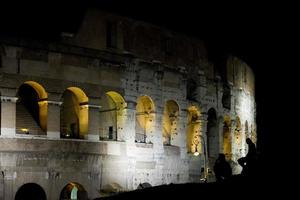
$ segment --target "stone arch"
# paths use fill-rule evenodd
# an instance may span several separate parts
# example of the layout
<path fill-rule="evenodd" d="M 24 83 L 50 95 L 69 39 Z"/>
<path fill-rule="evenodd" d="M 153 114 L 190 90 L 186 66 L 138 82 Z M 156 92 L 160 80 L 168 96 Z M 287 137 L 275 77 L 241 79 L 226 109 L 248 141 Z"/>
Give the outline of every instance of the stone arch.
<path fill-rule="evenodd" d="M 165 105 L 164 109 L 163 118 L 163 124 L 162 122 L 163 128 L 162 132 L 163 134 L 163 144 L 166 145 L 173 145 L 172 139 L 173 141 L 174 139 L 174 138 L 178 133 L 178 129 L 179 111 L 179 107 L 176 101 L 172 100 L 168 100 Z"/>
<path fill-rule="evenodd" d="M 105 94 L 101 100 L 100 117 L 100 139 L 103 140 L 117 140 L 119 127 L 123 125 L 124 123 L 123 115 L 124 115 L 123 111 L 126 106 L 126 103 L 123 97 L 118 93 L 113 91 L 110 91 Z"/>
<path fill-rule="evenodd" d="M 136 125 L 135 129 L 136 133 L 135 141 L 144 143 L 147 142 L 151 142 L 148 136 L 153 133 L 155 126 L 154 127 L 155 119 L 155 105 L 152 100 L 149 96 L 143 95 L 145 96 L 140 96 L 137 101 L 136 110 Z"/>
<path fill-rule="evenodd" d="M 207 144 L 208 156 L 210 159 L 215 158 L 218 156 L 219 152 L 219 135 L 218 130 L 217 115 L 216 111 L 214 108 L 210 108 L 207 113 Z"/>
<path fill-rule="evenodd" d="M 252 123 L 250 126 L 251 127 L 250 130 L 251 134 L 250 132 L 250 138 L 252 141 L 252 142 L 256 144 L 257 140 L 257 137 L 254 126 Z"/>
<path fill-rule="evenodd" d="M 245 131 L 245 136 L 246 138 L 250 138 L 251 136 L 249 131 L 248 122 L 246 119 L 245 124 L 245 129 L 244 133 Z"/>
<path fill-rule="evenodd" d="M 46 135 L 47 129 L 47 123 L 48 105 L 47 98 L 48 100 L 48 95 L 43 86 L 38 83 L 34 81 L 26 81 L 19 87 L 17 93 L 18 99 L 16 107 L 16 132 L 18 133 L 38 135 Z"/>
<path fill-rule="evenodd" d="M 237 115 L 236 120 L 236 125 L 234 133 L 234 138 L 235 152 L 237 157 L 240 157 L 242 145 L 242 127 L 241 122 L 239 117 Z"/>
<path fill-rule="evenodd" d="M 81 200 L 88 200 L 88 194 L 84 187 L 80 184 L 75 182 L 70 182 L 63 188 L 60 194 L 60 200 L 74 199 Z"/>
<path fill-rule="evenodd" d="M 229 116 L 225 115 L 224 117 L 223 126 L 223 153 L 224 153 L 227 160 L 230 160 L 232 157 L 232 150 L 231 133 L 231 120 Z"/>
<path fill-rule="evenodd" d="M 15 200 L 22 200 L 26 199 L 35 200 L 45 200 L 47 199 L 46 194 L 43 188 L 39 185 L 35 183 L 27 183 L 23 185 L 18 189 L 18 190 L 15 196 Z"/>
<path fill-rule="evenodd" d="M 187 149 L 189 153 L 193 153 L 196 155 L 198 155 L 201 151 L 202 153 L 201 136 L 201 125 L 200 116 L 201 118 L 200 110 L 195 106 L 191 106 L 186 110 L 188 111 L 187 122 Z"/>
<path fill-rule="evenodd" d="M 68 87 L 64 92 L 62 97 L 62 101 L 63 103 L 61 107 L 61 120 L 60 124 L 61 128 L 61 137 L 64 138 L 72 138 L 83 139 L 88 132 L 88 98 L 84 92 L 80 88 L 74 87 Z"/>

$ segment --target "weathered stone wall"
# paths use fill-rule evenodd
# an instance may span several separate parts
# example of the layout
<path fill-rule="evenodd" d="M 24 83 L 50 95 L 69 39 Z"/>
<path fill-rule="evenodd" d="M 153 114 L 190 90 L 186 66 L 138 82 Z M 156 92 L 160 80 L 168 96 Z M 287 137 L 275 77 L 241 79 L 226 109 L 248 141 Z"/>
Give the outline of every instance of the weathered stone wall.
<path fill-rule="evenodd" d="M 200 178 L 207 177 L 213 181 L 213 173 L 210 172 L 215 160 L 215 154 L 224 152 L 224 137 L 223 128 L 226 115 L 230 124 L 231 160 L 235 174 L 240 172 L 235 160 L 247 152 L 245 141 L 245 129 L 246 120 L 252 138 L 256 138 L 254 86 L 254 74 L 247 64 L 235 57 L 228 58 L 227 67 L 227 82 L 215 73 L 213 64 L 208 61 L 203 43 L 197 39 L 169 31 L 153 25 L 95 10 L 90 10 L 85 17 L 78 32 L 71 38 L 63 37 L 59 43 L 13 38 L 0 38 L 1 55 L 0 80 L 1 110 L 0 161 L 0 198 L 3 190 L 5 195 L 4 199 L 13 199 L 19 187 L 26 183 L 31 182 L 39 184 L 46 192 L 48 199 L 57 199 L 64 186 L 70 182 L 78 182 L 86 189 L 90 198 L 100 196 L 99 191 L 109 184 L 117 183 L 127 190 L 135 190 L 140 183 L 147 182 L 153 185 L 174 183 L 199 182 Z M 34 81 L 42 86 L 48 94 L 47 133 L 39 136 L 20 134 L 16 132 L 16 113 L 19 87 L 26 81 Z M 88 135 L 83 139 L 60 139 L 60 121 L 63 92 L 69 87 L 78 87 L 88 96 Z M 99 111 L 107 91 L 114 91 L 124 98 L 124 109 L 118 113 L 119 122 L 115 125 L 118 134 L 115 141 L 99 141 Z M 154 105 L 152 127 L 145 143 L 135 142 L 137 109 L 138 98 L 145 95 L 150 98 Z M 168 100 L 174 100 L 179 106 L 177 132 L 172 138 L 171 146 L 163 145 L 163 120 L 164 108 Z M 192 105 L 201 113 L 198 120 L 200 125 L 197 134 L 201 135 L 200 142 L 201 149 L 199 157 L 188 152 L 187 142 L 189 109 Z M 107 47 L 106 42 L 107 20 L 117 25 L 117 44 L 116 48 Z M 237 116 L 240 120 L 242 143 L 239 147 L 234 141 Z M 214 127 L 208 129 L 210 108 L 216 112 Z M 209 157 L 208 151 L 213 152 Z M 227 85 L 226 92 L 223 85 Z"/>

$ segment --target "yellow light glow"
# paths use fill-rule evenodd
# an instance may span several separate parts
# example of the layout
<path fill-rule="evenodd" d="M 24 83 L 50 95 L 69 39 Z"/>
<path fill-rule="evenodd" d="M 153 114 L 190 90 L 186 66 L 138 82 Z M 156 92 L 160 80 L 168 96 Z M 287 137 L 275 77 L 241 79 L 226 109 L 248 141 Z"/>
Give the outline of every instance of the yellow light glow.
<path fill-rule="evenodd" d="M 147 135 L 153 132 L 154 128 L 155 111 L 155 107 L 153 102 L 151 98 L 147 96 L 140 96 L 137 102 L 136 109 L 136 132 L 139 133 L 141 132 L 142 133 Z"/>
<path fill-rule="evenodd" d="M 188 152 L 195 153 L 196 151 L 195 149 L 197 148 L 198 153 L 202 151 L 202 147 L 201 142 L 199 135 L 200 133 L 201 135 L 201 128 L 200 113 L 199 109 L 195 106 L 190 106 L 188 109 L 188 115 L 187 134 L 187 146 Z M 194 147 L 197 146 L 196 148 Z"/>
<path fill-rule="evenodd" d="M 76 137 L 83 138 L 88 132 L 88 107 L 88 98 L 84 92 L 79 88 L 75 87 L 70 87 L 64 92 L 63 99 L 63 115 L 62 117 L 64 120 L 61 125 L 63 127 L 61 128 L 68 127 L 63 130 L 67 130 L 64 133 L 66 137 L 71 126 L 75 131 L 76 132 L 78 133 L 75 133 L 80 135 Z"/>
<path fill-rule="evenodd" d="M 23 132 L 29 132 L 29 129 L 25 128 L 24 128 L 19 129 Z"/>
<path fill-rule="evenodd" d="M 46 132 L 47 130 L 47 123 L 48 105 L 48 100 L 47 102 L 48 95 L 43 86 L 38 83 L 34 81 L 27 81 L 22 84 L 26 84 L 30 86 L 35 90 L 38 95 L 39 101 L 38 100 L 39 112 L 39 124 L 42 130 Z"/>
<path fill-rule="evenodd" d="M 164 109 L 163 122 L 163 131 L 162 129 L 163 135 L 163 143 L 166 144 L 171 144 L 171 138 L 174 137 L 175 134 L 177 134 L 177 125 L 179 113 L 179 108 L 178 104 L 174 101 L 172 100 L 168 100 L 170 101 L 167 101 Z"/>
<path fill-rule="evenodd" d="M 227 160 L 230 160 L 231 158 L 232 153 L 230 152 L 232 152 L 231 137 L 231 130 L 230 132 L 231 124 L 230 117 L 228 116 L 224 116 L 224 120 L 223 133 L 223 152 L 225 155 Z"/>

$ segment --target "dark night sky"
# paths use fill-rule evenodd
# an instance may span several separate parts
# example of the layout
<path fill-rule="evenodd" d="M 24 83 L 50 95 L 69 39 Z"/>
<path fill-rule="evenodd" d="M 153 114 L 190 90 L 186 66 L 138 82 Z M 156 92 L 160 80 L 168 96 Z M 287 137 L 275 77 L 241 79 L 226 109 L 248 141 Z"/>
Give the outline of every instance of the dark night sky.
<path fill-rule="evenodd" d="M 280 4 L 242 3 L 229 4 L 221 3 L 200 3 L 197 1 L 156 1 L 142 0 L 138 1 L 122 0 L 95 0 L 93 1 L 75 1 L 69 4 L 53 1 L 49 3 L 41 1 L 37 4 L 19 4 L 1 5 L 0 10 L 1 27 L 0 32 L 6 34 L 25 35 L 29 37 L 55 39 L 61 31 L 76 31 L 79 25 L 84 12 L 87 7 L 96 7 L 163 26 L 181 32 L 198 37 L 204 40 L 208 48 L 209 56 L 215 60 L 221 59 L 228 54 L 232 54 L 237 55 L 246 61 L 255 71 L 256 81 L 257 120 L 261 151 L 267 154 L 271 153 L 275 143 L 274 136 L 278 136 L 279 129 L 274 127 L 274 123 L 278 123 L 278 115 L 280 115 L 280 111 L 276 102 L 280 96 L 278 92 L 279 83 L 278 78 L 281 74 L 281 70 L 278 70 L 278 60 L 284 51 L 282 44 L 287 39 L 278 33 L 287 25 L 282 13 L 286 12 L 285 7 Z M 272 73 L 268 72 L 272 69 Z"/>

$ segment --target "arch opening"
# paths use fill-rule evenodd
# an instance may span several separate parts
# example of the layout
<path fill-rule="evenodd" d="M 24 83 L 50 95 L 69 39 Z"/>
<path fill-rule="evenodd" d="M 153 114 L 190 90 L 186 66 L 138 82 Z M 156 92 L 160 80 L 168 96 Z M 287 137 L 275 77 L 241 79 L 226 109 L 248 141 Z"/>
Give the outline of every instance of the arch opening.
<path fill-rule="evenodd" d="M 15 200 L 28 200 L 26 199 L 35 200 L 46 200 L 46 194 L 43 188 L 39 185 L 35 183 L 27 183 L 23 185 L 22 185 L 18 190 L 15 196 Z"/>
<path fill-rule="evenodd" d="M 118 140 L 118 129 L 122 126 L 124 122 L 123 117 L 124 113 L 124 108 L 126 107 L 126 103 L 124 99 L 119 93 L 113 91 L 109 91 L 105 95 L 101 100 L 101 106 L 99 118 L 100 127 L 99 134 L 100 140 Z"/>
<path fill-rule="evenodd" d="M 231 160 L 232 156 L 232 151 L 231 134 L 231 120 L 229 116 L 224 116 L 223 127 L 223 153 L 225 154 L 226 160 Z"/>
<path fill-rule="evenodd" d="M 41 85 L 36 82 L 32 81 L 25 81 L 19 88 L 17 93 L 18 99 L 16 106 L 16 133 L 20 134 L 41 135 L 46 135 L 47 129 L 47 124 L 48 104 L 47 100 L 48 96 L 45 90 Z"/>
<path fill-rule="evenodd" d="M 135 129 L 136 133 L 135 137 L 135 141 L 139 143 L 151 143 L 150 137 L 149 136 L 153 133 L 155 126 L 155 106 L 151 98 L 147 96 L 142 96 L 138 98 L 136 108 L 136 125 Z"/>
<path fill-rule="evenodd" d="M 236 125 L 234 133 L 234 137 L 235 153 L 237 158 L 240 157 L 241 157 L 242 151 L 242 129 L 241 122 L 239 117 L 236 117 Z"/>
<path fill-rule="evenodd" d="M 60 121 L 61 127 L 61 138 L 65 138 L 84 139 L 88 132 L 88 98 L 83 91 L 79 88 L 73 87 L 69 87 L 71 88 L 66 89 L 64 93 L 63 94 L 63 103 L 61 107 L 61 123 Z"/>
<path fill-rule="evenodd" d="M 195 106 L 191 106 L 186 110 L 188 110 L 188 114 L 187 133 L 187 149 L 189 153 L 193 153 L 196 155 L 197 155 L 202 152 L 201 135 L 201 128 L 200 113 L 199 109 Z"/>
<path fill-rule="evenodd" d="M 179 112 L 179 108 L 178 104 L 174 101 L 172 100 L 170 100 L 166 102 L 164 110 L 163 119 L 163 131 L 162 129 L 163 135 L 163 144 L 166 145 L 174 145 L 174 141 L 173 143 L 174 138 L 178 133 L 177 127 L 178 129 Z"/>

